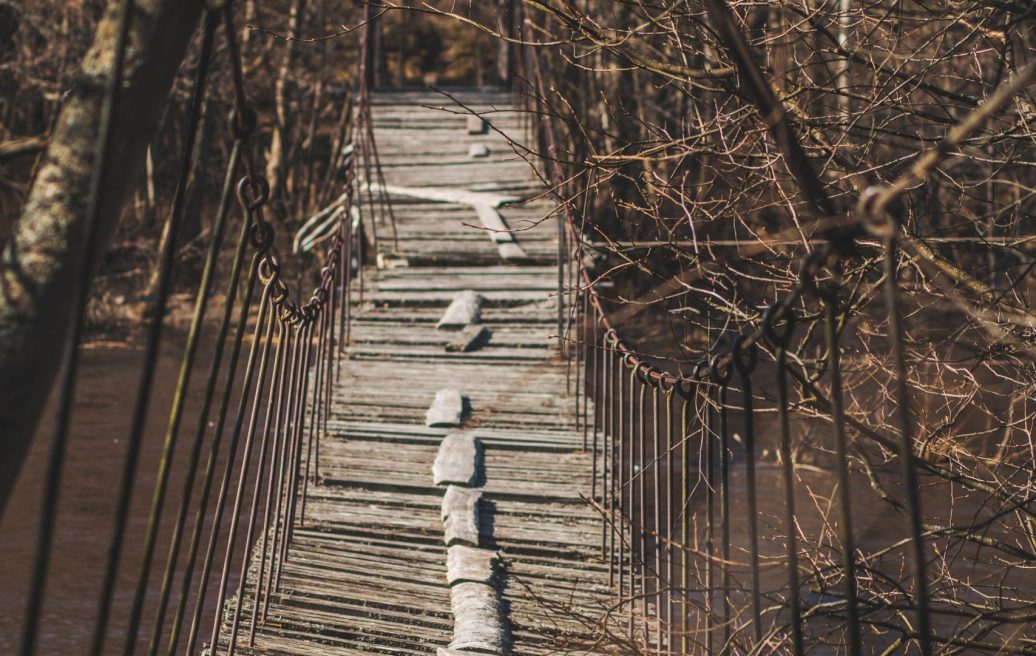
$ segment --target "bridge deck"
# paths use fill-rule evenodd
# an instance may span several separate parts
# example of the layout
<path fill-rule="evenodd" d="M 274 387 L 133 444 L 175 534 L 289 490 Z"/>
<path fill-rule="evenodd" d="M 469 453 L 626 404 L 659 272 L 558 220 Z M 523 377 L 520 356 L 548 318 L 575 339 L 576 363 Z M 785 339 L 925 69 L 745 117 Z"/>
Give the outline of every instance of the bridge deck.
<path fill-rule="evenodd" d="M 320 445 L 321 486 L 310 487 L 304 527 L 296 531 L 280 590 L 255 638 L 255 652 L 285 654 L 431 654 L 450 644 L 454 628 L 440 508 L 444 489 L 433 484 L 431 467 L 446 429 L 425 428 L 424 415 L 438 388 L 455 386 L 470 399 L 471 412 L 466 422 L 484 444 L 484 502 L 481 508 L 481 547 L 500 550 L 503 566 L 501 607 L 514 655 L 592 653 L 596 623 L 605 612 L 607 568 L 599 559 L 601 524 L 579 495 L 589 493 L 591 464 L 575 422 L 574 398 L 566 388 L 566 364 L 556 354 L 555 268 L 548 264 L 556 257 L 555 224 L 545 200 L 501 210 L 525 256 L 507 262 L 471 207 L 409 198 L 397 199 L 398 254 L 408 259 L 410 267 L 381 270 L 367 276 L 364 306 L 353 323 L 351 352 L 337 387 L 329 434 Z M 376 137 L 388 185 L 463 189 L 531 197 L 540 191 L 536 180 L 498 132 L 469 135 L 464 115 L 426 107 L 452 104 L 435 92 L 395 91 L 374 96 Z M 447 353 L 443 346 L 453 335 L 434 327 L 455 292 L 468 288 L 486 297 L 481 321 L 492 333 L 487 344 L 468 353 Z M 517 137 L 521 123 L 506 94 L 466 90 L 458 100 L 487 114 L 493 126 Z M 378 226 L 380 250 L 392 250 L 389 227 Z M 469 158 L 471 144 L 489 145 L 489 157 Z"/>

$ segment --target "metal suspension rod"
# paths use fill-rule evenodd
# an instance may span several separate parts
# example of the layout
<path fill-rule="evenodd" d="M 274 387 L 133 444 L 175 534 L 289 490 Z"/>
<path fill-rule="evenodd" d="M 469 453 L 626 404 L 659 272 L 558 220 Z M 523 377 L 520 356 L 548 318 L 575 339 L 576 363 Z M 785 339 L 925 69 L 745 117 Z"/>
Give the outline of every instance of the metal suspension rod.
<path fill-rule="evenodd" d="M 267 403 L 264 415 L 264 423 L 261 440 L 260 452 L 248 516 L 248 524 L 245 535 L 246 540 L 242 550 L 241 566 L 238 581 L 238 602 L 235 606 L 228 641 L 227 656 L 231 656 L 234 652 L 247 585 L 247 576 L 255 534 L 256 518 L 262 490 L 263 473 L 269 449 L 269 423 L 272 407 Z M 263 338 L 262 353 L 259 358 L 260 368 L 257 377 L 260 383 L 256 390 L 252 403 L 252 415 L 250 419 L 249 434 L 255 430 L 257 415 L 260 410 L 263 385 L 267 378 L 267 368 L 275 318 L 272 311 L 267 319 L 267 327 Z M 268 305 L 271 280 L 263 291 Z M 273 364 L 276 368 L 279 358 L 275 356 Z M 257 584 L 261 573 L 257 571 L 256 579 Z M 275 385 L 271 384 L 271 393 Z"/>
<path fill-rule="evenodd" d="M 615 410 L 615 357 L 610 347 L 609 333 L 605 332 L 601 342 L 605 345 L 602 352 L 602 371 L 604 379 L 602 402 L 603 445 L 602 454 L 602 493 L 606 514 L 606 521 L 602 527 L 602 548 L 607 555 L 609 566 L 609 588 L 614 589 L 616 564 L 615 535 L 616 526 L 614 490 L 615 430 L 614 414 Z"/>
<path fill-rule="evenodd" d="M 655 574 L 655 588 L 654 593 L 655 611 L 657 622 L 655 628 L 656 650 L 660 652 L 663 645 L 663 636 L 662 625 L 663 619 L 661 585 L 668 583 L 663 579 L 662 558 L 662 547 L 660 538 L 663 534 L 661 510 L 662 497 L 661 492 L 661 475 L 660 468 L 662 460 L 661 451 L 661 428 L 660 391 L 658 386 L 654 386 L 652 394 L 652 422 L 653 426 L 651 464 L 652 475 L 651 480 L 653 503 L 653 558 Z"/>
<path fill-rule="evenodd" d="M 788 609 L 791 631 L 793 655 L 801 656 L 804 652 L 800 598 L 800 589 L 795 511 L 794 478 L 788 410 L 789 405 L 786 374 L 787 362 L 787 352 L 795 326 L 795 315 L 791 312 L 784 312 L 781 305 L 774 303 L 764 316 L 764 332 L 768 342 L 775 349 L 776 369 L 778 422 L 780 434 L 779 448 L 782 464 L 782 481 L 784 490 L 785 512 L 784 516 L 788 583 Z"/>
<path fill-rule="evenodd" d="M 931 626 L 923 533 L 921 504 L 910 412 L 910 396 L 904 345 L 904 332 L 898 288 L 897 240 L 896 231 L 890 231 L 886 238 L 884 247 L 885 297 L 889 320 L 889 336 L 892 343 L 892 351 L 896 404 L 896 426 L 900 439 L 899 443 L 901 471 L 906 498 L 906 512 L 910 537 L 910 558 L 915 578 L 915 615 L 917 626 L 918 645 L 923 656 L 930 656 L 932 652 Z"/>
<path fill-rule="evenodd" d="M 690 544 L 690 525 L 688 513 L 691 501 L 691 489 L 689 483 L 689 475 L 691 464 L 690 440 L 688 435 L 689 423 L 689 410 L 690 400 L 678 386 L 682 400 L 680 427 L 681 455 L 680 495 L 681 502 L 680 530 L 680 541 L 684 547 L 680 553 L 680 567 L 681 571 L 680 582 L 681 613 L 680 626 L 680 651 L 681 655 L 689 654 L 689 615 L 691 606 L 689 602 L 690 582 L 690 565 L 691 561 L 686 547 Z"/>
<path fill-rule="evenodd" d="M 674 391 L 671 387 L 665 391 L 666 405 L 665 421 L 666 467 L 665 482 L 666 492 L 665 503 L 666 509 L 665 536 L 666 590 L 665 588 L 667 630 L 666 631 L 666 654 L 672 654 L 675 641 L 674 600 L 675 574 L 674 552 L 671 543 L 675 538 L 674 487 L 677 478 L 673 475 L 674 469 L 674 456 L 676 449 L 674 442 L 673 417 L 674 403 Z"/>
<path fill-rule="evenodd" d="M 323 388 L 322 382 L 324 358 L 323 353 L 327 336 L 326 313 L 321 313 L 319 319 L 318 334 L 315 358 L 316 366 L 314 392 L 310 407 L 309 431 L 305 469 L 302 479 L 303 491 L 299 511 L 299 524 L 305 524 L 305 509 L 311 468 L 314 456 L 314 448 L 319 437 L 320 411 L 320 404 Z"/>
<path fill-rule="evenodd" d="M 832 291 L 825 296 L 825 335 L 828 351 L 828 367 L 831 385 L 831 401 L 835 432 L 836 467 L 839 490 L 839 537 L 842 544 L 842 553 L 845 584 L 847 624 L 847 652 L 853 656 L 861 655 L 858 594 L 856 575 L 856 555 L 853 531 L 849 474 L 840 360 L 840 349 L 837 324 L 837 298 Z"/>
<path fill-rule="evenodd" d="M 235 463 L 241 431 L 242 416 L 239 412 L 230 437 L 222 479 L 217 495 L 217 501 L 213 516 L 209 539 L 203 559 L 195 605 L 195 609 L 188 635 L 187 654 L 192 654 L 197 636 L 205 603 L 209 576 L 220 531 L 231 477 Z M 238 361 L 247 327 L 251 304 L 261 258 L 261 253 L 258 249 L 251 260 L 240 305 L 237 325 L 228 363 L 228 374 L 222 393 L 214 429 L 214 435 L 222 434 L 226 415 L 232 396 Z M 170 652 L 176 647 L 176 635 L 171 639 Z M 245 391 L 251 382 L 245 378 Z M 251 375 L 246 366 L 246 375 Z"/>
<path fill-rule="evenodd" d="M 239 285 L 243 261 L 248 247 L 251 222 L 249 218 L 243 221 L 227 287 L 223 312 L 217 333 L 200 411 L 182 488 L 182 495 L 170 542 L 154 623 L 148 649 L 149 656 L 156 655 L 165 623 L 165 616 L 185 524 L 189 511 L 196 476 L 209 420 L 209 414 L 217 385 L 233 310 Z M 208 299 L 229 213 L 233 179 L 240 162 L 243 139 L 237 139 L 233 148 L 210 247 L 197 296 L 190 341 L 200 334 Z M 215 455 L 222 436 L 216 433 L 206 468 L 202 491 L 183 577 L 181 601 L 186 601 L 186 593 L 189 589 L 202 524 L 210 487 Z M 174 616 L 173 631 L 179 631 L 183 610 L 178 607 Z M 178 415 L 186 400 L 186 393 L 177 395 L 178 408 L 173 411 Z"/>
<path fill-rule="evenodd" d="M 705 569 L 705 647 L 707 655 L 712 653 L 714 628 L 714 565 L 713 561 L 714 551 L 716 514 L 715 513 L 716 441 L 712 432 L 715 427 L 712 422 L 713 418 L 707 395 L 703 399 L 701 411 L 704 416 L 704 423 L 702 431 L 702 439 L 704 443 L 705 455 L 706 532 L 705 539 L 706 558 Z"/>
<path fill-rule="evenodd" d="M 760 582 L 758 519 L 755 462 L 755 417 L 751 375 L 757 363 L 757 350 L 754 344 L 748 348 L 747 352 L 743 349 L 745 338 L 742 334 L 735 339 L 731 348 L 734 366 L 738 373 L 742 393 L 745 460 L 747 509 L 746 518 L 748 529 L 751 576 L 751 604 L 753 633 L 756 649 L 762 644 L 762 604 Z"/>
<path fill-rule="evenodd" d="M 710 362 L 710 376 L 718 386 L 717 398 L 719 413 L 719 458 L 720 482 L 719 486 L 721 535 L 720 542 L 722 563 L 721 561 L 722 639 L 720 656 L 726 656 L 730 653 L 731 635 L 731 604 L 730 595 L 731 585 L 730 560 L 731 538 L 730 534 L 731 524 L 729 477 L 730 467 L 729 432 L 728 404 L 727 393 L 733 369 L 731 365 L 725 362 L 720 355 L 714 355 Z"/>
<path fill-rule="evenodd" d="M 128 440 L 131 445 L 143 438 L 163 326 L 164 310 L 170 291 L 174 256 L 180 226 L 186 206 L 186 189 L 193 162 L 198 131 L 207 85 L 218 15 L 213 12 L 207 12 L 203 31 L 202 48 L 195 80 L 185 142 L 181 156 L 178 181 L 168 222 L 168 238 L 160 257 L 157 300 L 152 306 L 144 361 Z M 138 631 L 144 604 L 177 437 L 177 428 L 182 406 L 174 402 L 148 517 L 140 569 L 129 615 L 123 652 L 124 656 L 131 656 L 135 652 Z M 189 340 L 177 385 L 176 398 L 182 398 L 189 380 L 197 343 L 195 334 L 195 340 Z M 99 654 L 103 646 L 103 636 L 96 646 L 95 656 Z"/>
<path fill-rule="evenodd" d="M 267 347 L 263 351 L 264 357 L 258 358 L 259 349 L 264 340 L 260 338 L 263 323 L 266 318 L 264 312 L 268 305 L 271 285 L 265 284 L 263 292 L 263 297 L 260 301 L 260 313 L 256 321 L 255 332 L 243 376 L 244 386 L 236 414 L 234 432 L 232 440 L 236 442 L 241 431 L 247 409 L 251 405 L 252 409 L 245 435 L 242 460 L 239 468 L 238 481 L 231 513 L 230 524 L 220 578 L 215 607 L 212 636 L 209 644 L 211 653 L 215 653 L 218 646 L 219 630 L 223 620 L 223 607 L 240 519 L 241 504 L 245 495 L 245 486 L 249 476 L 258 416 L 259 404 L 266 382 L 265 374 Z M 261 466 L 256 472 L 257 481 L 261 480 Z M 249 393 L 254 380 L 256 389 L 253 395 Z M 258 359 L 259 375 L 255 376 L 255 370 Z M 248 552 L 242 554 L 242 559 L 247 562 Z"/>
<path fill-rule="evenodd" d="M 299 338 L 294 326 L 287 326 L 286 331 L 291 342 L 288 359 L 287 391 L 281 402 L 281 409 L 278 415 L 277 431 L 281 442 L 274 493 L 276 499 L 270 529 L 272 534 L 269 565 L 265 567 L 265 580 L 262 607 L 258 621 L 265 622 L 273 585 L 273 574 L 278 557 L 281 532 L 280 527 L 283 521 L 282 511 L 284 483 L 290 449 L 288 418 L 290 401 L 294 396 L 298 363 L 297 355 Z"/>
<path fill-rule="evenodd" d="M 249 645 L 253 645 L 257 613 L 266 565 L 267 542 L 269 535 L 275 476 L 279 459 L 279 433 L 277 424 L 282 400 L 285 392 L 285 381 L 286 369 L 284 365 L 286 358 L 285 337 L 286 333 L 284 323 L 277 320 L 277 346 L 274 358 L 273 381 L 267 403 L 267 412 L 264 427 L 264 440 L 272 440 L 270 451 L 272 455 L 267 473 L 266 492 L 263 508 L 263 516 L 259 526 L 261 539 L 249 627 Z M 244 604 L 244 595 L 247 590 L 243 587 L 240 604 Z M 257 495 L 259 489 L 257 482 Z"/>
<path fill-rule="evenodd" d="M 294 346 L 291 327 L 279 321 L 279 340 L 283 341 L 283 347 L 278 394 L 275 406 L 273 432 L 274 446 L 273 450 L 274 458 L 271 464 L 268 479 L 260 553 L 260 569 L 258 574 L 249 632 L 249 644 L 253 643 L 256 626 L 260 617 L 259 608 L 261 604 L 265 614 L 265 605 L 269 594 L 275 551 L 275 538 L 278 528 L 280 495 L 279 483 L 284 464 L 285 445 L 282 424 L 286 402 L 292 377 L 290 361 Z M 269 564 L 266 559 L 269 544 L 270 557 Z"/>
<path fill-rule="evenodd" d="M 283 566 L 288 558 L 294 530 L 299 475 L 301 470 L 301 460 L 304 440 L 305 418 L 305 399 L 308 387 L 309 378 L 307 370 L 312 348 L 312 322 L 306 321 L 301 327 L 302 335 L 302 349 L 299 355 L 301 363 L 294 401 L 290 461 L 285 491 L 285 508 L 280 551 L 274 576 L 274 588 L 279 590 Z"/>

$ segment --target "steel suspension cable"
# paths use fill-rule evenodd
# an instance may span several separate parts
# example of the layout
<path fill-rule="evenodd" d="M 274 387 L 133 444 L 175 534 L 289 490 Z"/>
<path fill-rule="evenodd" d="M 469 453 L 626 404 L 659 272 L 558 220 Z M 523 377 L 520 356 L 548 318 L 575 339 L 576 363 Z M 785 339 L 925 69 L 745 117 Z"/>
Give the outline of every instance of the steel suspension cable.
<path fill-rule="evenodd" d="M 155 656 L 158 650 L 173 579 L 194 488 L 194 483 L 208 426 L 210 411 L 222 364 L 227 337 L 237 296 L 243 262 L 249 244 L 250 224 L 246 219 L 242 224 L 225 295 L 224 310 L 220 320 L 209 370 L 187 466 L 178 513 L 173 528 L 153 627 L 148 649 L 148 656 Z M 190 346 L 196 344 L 204 319 L 212 287 L 217 258 L 223 244 L 223 235 L 229 214 L 234 185 L 244 149 L 254 127 L 254 118 L 245 118 L 247 108 L 237 107 L 230 115 L 230 124 L 235 136 L 219 206 L 212 232 L 212 239 L 196 300 L 196 304 L 188 339 Z M 197 547 L 197 539 L 203 519 L 210 485 L 213 462 L 221 441 L 221 430 L 213 435 L 212 446 L 206 467 L 198 513 L 188 550 L 180 599 L 185 600 L 190 587 Z M 177 422 L 172 430 L 178 430 L 180 413 L 185 402 L 186 388 L 178 388 L 174 408 Z M 173 624 L 174 631 L 179 629 L 182 611 L 178 603 Z"/>
<path fill-rule="evenodd" d="M 181 155 L 179 176 L 168 224 L 168 237 L 159 265 L 158 293 L 152 307 L 144 361 L 129 440 L 131 445 L 143 438 L 164 321 L 165 309 L 171 287 L 173 262 L 177 240 L 185 209 L 186 186 L 193 164 L 198 128 L 205 96 L 217 22 L 213 13 L 209 12 L 205 18 L 200 55 L 183 151 Z M 166 437 L 149 514 L 140 570 L 130 612 L 123 652 L 124 656 L 132 656 L 136 646 L 136 638 L 141 618 L 168 480 L 176 439 L 176 432 L 170 429 Z M 177 397 L 183 394 L 193 361 L 195 342 L 188 347 L 177 388 Z M 103 643 L 103 636 L 92 654 L 99 656 Z"/>
<path fill-rule="evenodd" d="M 240 276 L 249 240 L 251 224 L 244 219 L 226 288 L 224 307 L 217 332 L 216 342 L 197 425 L 178 517 L 174 528 L 152 636 L 148 654 L 155 655 L 164 622 L 165 609 L 182 534 L 183 524 L 193 491 L 193 484 L 203 440 L 208 428 L 211 407 L 224 353 L 224 347 L 232 319 L 232 314 L 240 284 Z M 166 653 L 171 656 L 177 644 L 190 590 L 216 463 L 223 437 L 222 424 L 225 409 L 220 407 L 218 424 L 212 435 L 202 479 L 202 486 L 196 506 L 195 516 Z M 230 200 L 247 135 L 239 134 L 232 151 L 216 223 L 224 222 L 230 206 Z M 236 110 L 230 121 L 235 124 L 235 116 L 242 116 L 241 110 Z M 237 362 L 234 357 L 228 370 L 232 371 Z M 232 383 L 232 372 L 226 378 Z"/>
<path fill-rule="evenodd" d="M 207 465 L 203 494 L 205 503 L 199 505 L 199 514 L 204 512 L 208 502 L 207 496 L 230 402 L 233 394 L 240 353 L 250 314 L 251 303 L 260 265 L 273 241 L 273 230 L 261 216 L 261 209 L 268 199 L 269 187 L 264 179 L 246 176 L 238 183 L 238 197 L 243 207 L 250 242 L 255 250 L 247 272 L 226 375 L 213 430 L 213 441 L 209 456 L 210 469 Z M 186 653 L 192 654 L 204 607 L 211 569 L 222 526 L 222 520 L 242 429 L 243 414 L 240 408 L 231 433 L 223 472 L 211 523 L 209 538 L 203 558 L 193 616 L 189 631 Z M 170 638 L 169 653 L 174 651 L 179 637 Z M 256 186 L 260 191 L 254 199 L 246 194 Z M 185 573 L 185 589 L 189 589 L 189 574 Z M 251 382 L 246 376 L 244 380 L 246 392 Z M 199 533 L 203 524 L 199 521 L 195 525 Z M 240 272 L 237 268 L 238 280 L 233 283 L 238 284 Z M 180 603 L 187 603 L 184 596 Z M 192 539 L 192 550 L 196 547 Z"/>

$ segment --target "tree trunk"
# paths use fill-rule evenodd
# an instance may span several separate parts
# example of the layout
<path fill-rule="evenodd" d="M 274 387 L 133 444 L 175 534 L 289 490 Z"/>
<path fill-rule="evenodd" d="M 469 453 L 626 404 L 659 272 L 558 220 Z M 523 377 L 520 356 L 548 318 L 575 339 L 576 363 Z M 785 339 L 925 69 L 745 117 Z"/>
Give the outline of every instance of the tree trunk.
<path fill-rule="evenodd" d="M 512 62 L 514 46 L 505 39 L 500 39 L 498 43 L 497 68 L 497 76 L 499 84 L 505 88 L 510 88 L 512 81 L 513 66 Z M 514 0 L 497 0 L 497 29 L 502 36 L 510 38 L 514 37 Z"/>
<path fill-rule="evenodd" d="M 203 202 L 206 190 L 206 183 L 209 182 L 207 165 L 211 152 L 214 129 L 219 122 L 216 113 L 216 103 L 210 98 L 206 98 L 199 127 L 194 159 L 186 192 L 186 196 L 183 226 L 181 230 L 182 239 L 185 243 L 199 235 L 206 226 L 202 215 L 205 209 Z"/>
<path fill-rule="evenodd" d="M 482 50 L 481 37 L 480 33 L 477 31 L 472 34 L 472 47 L 473 65 L 475 82 L 475 86 L 481 87 L 485 86 L 485 70 Z"/>
<path fill-rule="evenodd" d="M 286 51 L 275 82 L 275 99 L 276 127 L 273 133 L 267 157 L 266 176 L 269 183 L 271 196 L 279 195 L 283 191 L 284 181 L 284 168 L 286 156 L 285 148 L 292 119 L 288 87 L 289 77 L 294 75 L 293 66 L 299 38 L 301 34 L 301 25 L 306 5 L 305 0 L 295 0 L 291 9 L 289 30 L 292 38 L 287 40 Z"/>
<path fill-rule="evenodd" d="M 64 341 L 70 327 L 74 303 L 71 297 L 82 261 L 88 194 L 105 86 L 113 64 L 116 33 L 116 3 L 111 3 L 98 25 L 96 36 L 57 120 L 48 149 L 33 185 L 27 204 L 0 259 L 0 483 L 0 513 L 6 502 L 60 366 Z M 145 151 L 159 121 L 174 78 L 202 12 L 205 0 L 137 0 L 132 18 L 124 81 L 116 106 L 109 161 L 99 207 L 96 263 L 110 242 L 124 202 L 133 193 L 143 171 Z"/>

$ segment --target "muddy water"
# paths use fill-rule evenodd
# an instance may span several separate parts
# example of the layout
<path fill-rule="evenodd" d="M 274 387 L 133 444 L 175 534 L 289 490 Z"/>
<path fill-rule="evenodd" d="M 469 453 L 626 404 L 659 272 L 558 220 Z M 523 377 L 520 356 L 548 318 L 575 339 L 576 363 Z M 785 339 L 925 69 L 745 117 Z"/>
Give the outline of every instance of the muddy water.
<path fill-rule="evenodd" d="M 941 609 L 950 608 L 945 599 L 952 595 L 961 606 L 968 603 L 1015 608 L 1032 601 L 1036 583 L 1036 572 L 1025 562 L 969 541 L 927 538 L 929 589 Z M 796 466 L 794 488 L 800 567 L 809 574 L 801 576 L 803 608 L 826 604 L 843 607 L 844 589 L 840 580 L 841 554 L 837 531 L 840 523 L 837 482 L 829 453 L 818 458 L 824 466 Z M 856 471 L 850 476 L 851 518 L 857 551 L 868 556 L 857 565 L 861 586 L 861 603 L 868 621 L 902 626 L 905 617 L 887 610 L 874 610 L 873 590 L 888 594 L 895 582 L 903 582 L 913 591 L 912 565 L 905 557 L 909 534 L 904 516 L 876 494 L 867 477 Z M 788 582 L 785 543 L 783 474 L 773 455 L 777 431 L 772 418 L 761 414 L 756 425 L 759 455 L 756 466 L 757 517 L 760 540 L 760 587 L 763 595 L 764 635 L 774 628 L 787 630 L 790 619 L 787 612 L 773 613 L 771 608 L 785 599 Z M 995 507 L 986 494 L 969 491 L 929 477 L 922 477 L 922 504 L 927 524 L 964 527 L 990 517 Z M 733 452 L 730 483 L 731 513 L 731 555 L 734 586 L 745 591 L 750 587 L 747 491 L 744 460 L 740 445 L 741 417 L 736 412 L 731 420 Z M 806 623 L 805 630 L 811 654 L 846 654 L 844 622 L 814 614 Z M 933 631 L 939 636 L 976 635 L 971 619 L 964 614 L 939 612 L 932 615 Z M 990 643 L 1009 642 L 1036 636 L 1036 625 L 1014 624 L 995 629 L 980 638 Z M 746 591 L 732 594 L 733 615 L 741 636 L 750 643 L 750 598 Z M 877 631 L 864 627 L 864 653 L 877 654 L 890 647 L 899 636 L 897 631 Z M 900 500 L 904 498 L 897 461 L 875 469 L 887 495 Z M 1006 526 L 992 522 L 981 535 L 1026 548 L 1026 543 L 1013 523 Z M 827 453 L 833 446 L 830 428 L 824 425 L 814 435 L 813 448 Z M 699 497 L 687 508 L 694 526 L 704 526 L 704 504 Z M 704 616 L 692 611 L 688 628 L 698 636 L 706 629 Z M 830 579 L 828 590 L 818 589 L 815 574 L 822 569 Z M 699 572 L 691 575 L 692 586 L 701 581 Z M 818 558 L 815 544 L 819 535 L 823 537 Z M 792 424 L 793 433 L 805 429 L 801 424 Z M 664 553 L 659 560 L 664 572 L 667 563 Z M 704 603 L 704 597 L 696 594 L 697 603 Z M 813 546 L 805 547 L 802 535 Z"/>
<path fill-rule="evenodd" d="M 142 360 L 140 343 L 93 345 L 84 350 L 60 502 L 55 547 L 40 628 L 39 654 L 82 654 L 88 649 L 96 615 L 105 556 L 111 537 L 117 493 Z M 12 499 L 0 524 L 0 653 L 15 653 L 19 643 L 29 576 L 35 552 L 39 509 L 48 447 L 53 431 L 53 411 L 48 412 L 22 470 Z M 121 651 L 126 633 L 126 617 L 139 571 L 146 520 L 184 341 L 184 335 L 171 332 L 163 344 L 127 532 L 106 653 Z M 142 647 L 151 632 L 162 567 L 165 561 L 170 527 L 179 505 L 185 465 L 194 435 L 202 392 L 211 359 L 212 344 L 201 347 L 178 445 L 139 641 Z M 214 585 L 210 584 L 209 600 L 201 633 L 208 641 Z M 223 470 L 219 465 L 214 486 L 218 486 Z M 208 523 L 202 541 L 203 550 L 208 538 Z M 207 516 L 211 522 L 214 504 L 210 504 Z M 217 563 L 222 562 L 222 547 L 217 552 Z M 230 591 L 237 590 L 234 574 Z M 230 405 L 230 423 L 236 403 Z M 193 508 L 187 529 L 193 526 Z M 230 519 L 225 517 L 223 534 Z M 194 591 L 188 609 L 193 608 Z"/>

